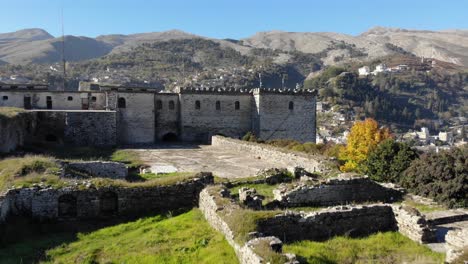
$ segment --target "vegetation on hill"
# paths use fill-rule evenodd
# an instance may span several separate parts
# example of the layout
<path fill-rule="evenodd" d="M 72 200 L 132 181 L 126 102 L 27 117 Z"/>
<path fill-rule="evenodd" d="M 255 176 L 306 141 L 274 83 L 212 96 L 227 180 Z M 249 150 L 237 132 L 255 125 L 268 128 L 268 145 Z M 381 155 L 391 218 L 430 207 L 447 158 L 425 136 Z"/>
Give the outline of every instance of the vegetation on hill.
<path fill-rule="evenodd" d="M 2 119 L 6 119 L 15 117 L 16 116 L 20 113 L 24 112 L 24 109 L 13 107 L 0 107 L 0 120 Z"/>
<path fill-rule="evenodd" d="M 377 181 L 388 182 L 392 182 L 396 183 L 400 181 L 400 177 L 405 170 L 409 167 L 412 161 L 418 157 L 418 154 L 408 144 L 397 142 L 392 139 L 387 139 L 379 144 L 369 155 L 365 163 L 366 171 L 370 178 Z"/>
<path fill-rule="evenodd" d="M 302 241 L 285 245 L 283 251 L 294 253 L 303 258 L 304 262 L 311 264 L 334 263 L 380 263 L 384 264 L 397 263 L 424 263 L 431 264 L 443 263 L 445 258 L 444 254 L 431 251 L 430 249 L 411 240 L 396 232 L 388 232 L 384 233 L 379 233 L 363 238 L 336 237 L 324 242 Z"/>
<path fill-rule="evenodd" d="M 75 238 L 72 234 L 50 235 L 46 238 L 34 238 L 23 242 L 10 245 L 0 250 L 0 258 L 3 263 L 31 263 L 39 261 L 43 263 L 222 263 L 229 264 L 238 262 L 234 251 L 221 234 L 213 230 L 205 220 L 201 212 L 197 208 L 174 217 L 170 215 L 149 217 L 123 224 L 100 229 L 89 233 L 79 233 Z M 63 244 L 58 245 L 62 239 Z M 46 250 L 45 254 L 41 253 Z"/>
<path fill-rule="evenodd" d="M 319 90 L 319 99 L 339 106 L 343 109 L 352 110 L 356 113 L 357 118 L 372 117 L 382 123 L 392 123 L 399 127 L 408 128 L 424 126 L 428 126 L 433 129 L 438 129 L 439 124 L 430 120 L 439 118 L 446 119 L 459 116 L 465 116 L 468 111 L 467 91 L 468 83 L 468 73 L 459 71 L 455 73 L 451 73 L 444 71 L 419 71 L 409 70 L 405 72 L 378 74 L 377 76 L 359 77 L 354 68 L 329 67 L 319 75 L 303 83 L 306 88 Z"/>
<path fill-rule="evenodd" d="M 420 195 L 432 198 L 436 201 L 445 204 L 450 207 L 468 207 L 468 147 L 454 148 L 448 151 L 442 151 L 438 153 L 429 153 L 422 155 L 419 159 L 415 159 L 401 177 L 400 181 L 402 185 L 410 191 Z"/>

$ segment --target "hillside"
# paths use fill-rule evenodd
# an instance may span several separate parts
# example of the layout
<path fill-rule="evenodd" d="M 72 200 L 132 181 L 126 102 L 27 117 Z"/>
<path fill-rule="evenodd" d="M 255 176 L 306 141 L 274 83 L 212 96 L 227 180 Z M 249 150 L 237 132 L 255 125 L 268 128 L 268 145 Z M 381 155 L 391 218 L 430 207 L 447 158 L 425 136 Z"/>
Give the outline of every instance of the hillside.
<path fill-rule="evenodd" d="M 115 54 L 126 52 L 144 43 L 149 43 L 173 40 L 201 38 L 219 43 L 222 47 L 231 48 L 245 55 L 257 48 L 287 52 L 299 51 L 299 52 L 319 55 L 325 65 L 332 65 L 343 62 L 356 61 L 361 61 L 408 52 L 418 56 L 429 57 L 463 66 L 468 67 L 468 34 L 466 30 L 424 31 L 376 27 L 357 36 L 328 32 L 290 32 L 276 31 L 260 32 L 251 37 L 240 40 L 226 40 L 203 37 L 177 30 L 125 35 L 103 35 L 95 38 L 72 36 L 67 36 L 65 40 L 66 54 L 67 61 L 79 61 L 101 57 L 108 54 Z M 0 60 L 13 64 L 42 63 L 52 63 L 60 61 L 61 47 L 61 38 L 55 38 L 43 30 L 39 29 L 27 29 L 14 32 L 0 34 Z"/>

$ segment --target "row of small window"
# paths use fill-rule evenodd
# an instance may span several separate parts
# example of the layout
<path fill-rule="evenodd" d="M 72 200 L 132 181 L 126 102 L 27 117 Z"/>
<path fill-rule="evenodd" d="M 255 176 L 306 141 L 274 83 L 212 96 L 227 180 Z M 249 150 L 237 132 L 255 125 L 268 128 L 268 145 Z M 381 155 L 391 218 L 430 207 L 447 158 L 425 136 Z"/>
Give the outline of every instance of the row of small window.
<path fill-rule="evenodd" d="M 163 102 L 161 100 L 157 100 L 156 103 L 156 109 L 158 110 L 162 110 L 163 108 Z M 175 108 L 175 103 L 172 99 L 170 102 L 169 100 L 168 106 L 169 110 L 174 110 Z"/>
<path fill-rule="evenodd" d="M 195 100 L 195 109 L 197 110 L 201 109 L 201 102 L 197 100 L 196 102 Z M 221 110 L 221 103 L 220 101 L 216 101 L 215 105 L 215 109 L 217 110 Z M 235 101 L 234 105 L 234 109 L 237 110 L 241 109 L 240 108 L 240 103 L 239 101 Z"/>
<path fill-rule="evenodd" d="M 5 101 L 6 101 L 10 98 L 7 96 L 2 96 L 2 100 Z M 92 96 L 91 99 L 92 102 L 96 102 L 97 98 L 94 96 Z M 69 101 L 73 101 L 73 97 L 72 96 L 68 96 L 67 99 Z M 51 100 L 51 97 L 49 96 L 47 96 L 47 100 Z"/>

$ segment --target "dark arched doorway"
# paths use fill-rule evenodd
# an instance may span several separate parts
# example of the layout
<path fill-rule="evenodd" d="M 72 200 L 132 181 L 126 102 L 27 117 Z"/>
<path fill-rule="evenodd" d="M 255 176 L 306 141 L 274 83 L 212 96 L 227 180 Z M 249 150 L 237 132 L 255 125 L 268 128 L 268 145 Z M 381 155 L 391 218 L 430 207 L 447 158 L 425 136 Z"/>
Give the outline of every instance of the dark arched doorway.
<path fill-rule="evenodd" d="M 170 132 L 171 133 L 167 133 L 162 136 L 162 141 L 167 142 L 174 142 L 178 141 L 178 137 L 177 134 Z"/>

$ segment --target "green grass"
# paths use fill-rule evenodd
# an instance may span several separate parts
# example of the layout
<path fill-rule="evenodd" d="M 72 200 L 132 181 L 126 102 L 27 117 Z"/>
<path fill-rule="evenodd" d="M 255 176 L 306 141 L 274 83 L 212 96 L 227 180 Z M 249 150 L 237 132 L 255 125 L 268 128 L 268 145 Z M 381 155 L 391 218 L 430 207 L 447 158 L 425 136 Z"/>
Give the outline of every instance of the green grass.
<path fill-rule="evenodd" d="M 185 213 L 174 217 L 166 216 L 157 216 L 140 219 L 136 221 L 100 229 L 86 234 L 80 233 L 76 236 L 66 235 L 51 235 L 39 240 L 31 240 L 10 245 L 0 249 L 0 263 L 34 263 L 42 256 L 42 263 L 179 263 L 238 263 L 237 259 L 233 250 L 221 234 L 212 229 L 205 220 L 201 212 L 197 208 Z M 65 241 L 61 245 L 60 241 Z"/>
<path fill-rule="evenodd" d="M 419 203 L 415 201 L 411 200 L 406 200 L 402 202 L 402 205 L 410 206 L 411 207 L 416 208 L 419 212 L 424 213 L 428 213 L 432 212 L 439 211 L 447 210 L 447 208 L 441 205 L 430 205 Z"/>
<path fill-rule="evenodd" d="M 140 177 L 146 180 L 161 179 L 166 178 L 170 178 L 188 176 L 192 175 L 195 173 L 187 172 L 173 172 L 171 173 L 160 173 L 158 174 L 154 173 L 150 173 L 140 174 Z"/>
<path fill-rule="evenodd" d="M 20 108 L 10 107 L 0 107 L 0 119 L 7 119 L 12 118 L 16 116 L 20 113 L 25 112 L 25 110 Z"/>
<path fill-rule="evenodd" d="M 59 178 L 59 167 L 55 159 L 51 157 L 39 155 L 28 155 L 23 157 L 7 158 L 0 161 L 0 192 L 12 187 L 29 187 L 34 184 L 42 183 L 49 186 L 57 188 L 67 186 L 70 182 L 66 179 Z M 96 187 L 112 186 L 129 187 L 146 187 L 170 185 L 197 177 L 197 173 L 181 172 L 167 174 L 155 175 L 150 174 L 141 176 L 138 181 L 133 181 L 117 180 L 105 178 L 94 178 L 88 179 Z"/>
<path fill-rule="evenodd" d="M 440 253 L 433 252 L 428 248 L 410 240 L 397 232 L 388 232 L 384 233 L 379 233 L 363 238 L 336 237 L 324 242 L 302 241 L 290 244 L 284 245 L 283 251 L 293 253 L 304 258 L 304 262 L 311 264 L 353 263 L 419 263 L 423 264 L 440 263 L 444 263 L 445 255 Z"/>
<path fill-rule="evenodd" d="M 137 152 L 128 150 L 115 150 L 117 151 L 113 152 L 110 158 L 111 161 L 120 162 L 127 164 L 130 168 L 137 168 L 143 165 L 143 163 L 140 158 Z"/>
<path fill-rule="evenodd" d="M 4 190 L 14 185 L 17 186 L 29 186 L 35 183 L 44 183 L 52 185 L 57 185 L 60 181 L 58 175 L 59 168 L 54 159 L 53 158 L 39 155 L 29 155 L 19 158 L 7 158 L 0 161 L 0 190 Z"/>

